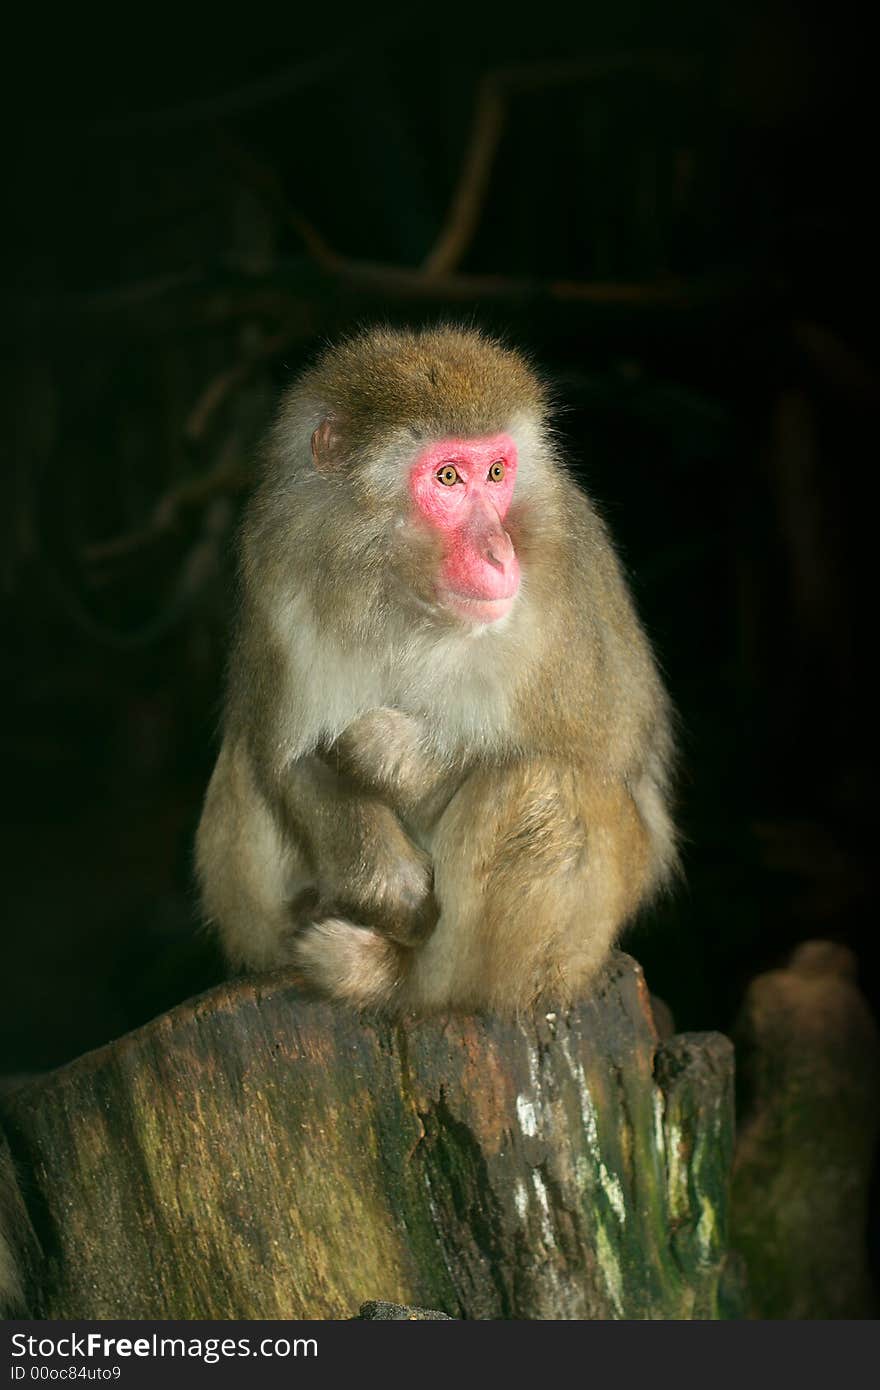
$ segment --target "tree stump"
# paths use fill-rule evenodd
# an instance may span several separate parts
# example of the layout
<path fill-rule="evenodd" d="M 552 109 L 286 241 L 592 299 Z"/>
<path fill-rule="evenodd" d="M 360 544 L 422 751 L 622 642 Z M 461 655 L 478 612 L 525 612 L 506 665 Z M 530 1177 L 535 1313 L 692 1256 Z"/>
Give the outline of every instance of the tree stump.
<path fill-rule="evenodd" d="M 732 1216 L 735 1243 L 748 1262 L 752 1315 L 759 1318 L 805 1319 L 876 1318 L 879 1309 L 869 1269 L 866 1235 L 870 1184 L 880 1126 L 880 1033 L 856 981 L 856 957 L 842 945 L 817 941 L 801 944 L 785 967 L 759 976 L 749 986 L 736 1030 L 743 1110 L 732 1184 Z"/>
<path fill-rule="evenodd" d="M 58 1318 L 351 1318 L 368 1299 L 436 1310 L 466 1318 L 706 1318 L 738 1313 L 736 1288 L 725 1277 L 728 1176 L 733 1138 L 732 1047 L 718 1034 L 684 1034 L 659 1044 L 641 971 L 629 957 L 617 953 L 591 998 L 574 1009 L 510 1022 L 471 1016 L 389 1025 L 302 998 L 289 972 L 240 980 L 188 1002 L 120 1040 L 24 1087 L 5 1101 L 5 1123 L 43 1255 L 32 1312 Z"/>

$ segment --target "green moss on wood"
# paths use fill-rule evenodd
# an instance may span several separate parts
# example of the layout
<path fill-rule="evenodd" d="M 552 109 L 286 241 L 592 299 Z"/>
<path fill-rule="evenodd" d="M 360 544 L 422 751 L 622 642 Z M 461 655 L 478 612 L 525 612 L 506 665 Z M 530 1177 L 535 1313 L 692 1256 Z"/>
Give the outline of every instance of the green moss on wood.
<path fill-rule="evenodd" d="M 714 1035 L 685 1035 L 659 1047 L 643 979 L 634 961 L 618 955 L 593 997 L 572 1011 L 511 1023 L 472 1017 L 388 1027 L 303 999 L 285 974 L 222 987 L 14 1095 L 6 1117 L 15 1149 L 28 1168 L 44 1253 L 38 1313 L 51 1317 L 352 1317 L 367 1299 L 437 1309 L 455 1317 L 707 1318 L 737 1311 L 721 1294 L 726 1258 L 727 1176 L 732 1138 L 730 1044 Z"/>

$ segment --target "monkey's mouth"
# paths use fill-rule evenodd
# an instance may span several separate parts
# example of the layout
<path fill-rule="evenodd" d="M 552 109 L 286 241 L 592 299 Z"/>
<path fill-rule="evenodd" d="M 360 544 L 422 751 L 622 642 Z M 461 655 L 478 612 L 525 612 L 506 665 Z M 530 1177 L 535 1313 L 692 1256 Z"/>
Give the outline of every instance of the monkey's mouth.
<path fill-rule="evenodd" d="M 496 622 L 505 617 L 511 611 L 517 596 L 518 588 L 511 595 L 492 599 L 462 594 L 448 589 L 442 591 L 440 598 L 444 607 L 465 621 L 476 624 L 488 624 Z"/>

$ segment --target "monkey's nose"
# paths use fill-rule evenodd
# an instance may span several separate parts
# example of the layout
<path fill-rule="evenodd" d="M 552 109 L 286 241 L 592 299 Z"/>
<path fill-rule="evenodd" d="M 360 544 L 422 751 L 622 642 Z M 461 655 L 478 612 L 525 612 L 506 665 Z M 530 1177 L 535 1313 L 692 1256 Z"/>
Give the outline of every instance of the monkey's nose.
<path fill-rule="evenodd" d="M 484 558 L 493 566 L 502 572 L 509 568 L 514 558 L 514 548 L 509 536 L 502 528 L 489 534 L 484 540 L 483 551 Z"/>

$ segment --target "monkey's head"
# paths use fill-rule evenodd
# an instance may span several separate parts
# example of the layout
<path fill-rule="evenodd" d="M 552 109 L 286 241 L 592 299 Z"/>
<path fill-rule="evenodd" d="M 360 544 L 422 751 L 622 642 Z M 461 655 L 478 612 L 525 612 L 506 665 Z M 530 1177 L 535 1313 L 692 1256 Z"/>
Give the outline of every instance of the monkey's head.
<path fill-rule="evenodd" d="M 542 437 L 548 402 L 542 385 L 520 355 L 472 330 L 441 328 L 419 332 L 371 331 L 330 350 L 293 390 L 279 428 L 279 437 L 308 434 L 311 495 L 322 479 L 339 521 L 348 512 L 346 553 L 353 568 L 379 570 L 402 591 L 446 620 L 467 626 L 492 624 L 509 614 L 520 588 L 519 533 L 522 521 L 522 500 L 534 480 L 529 475 L 541 467 L 534 442 Z"/>

